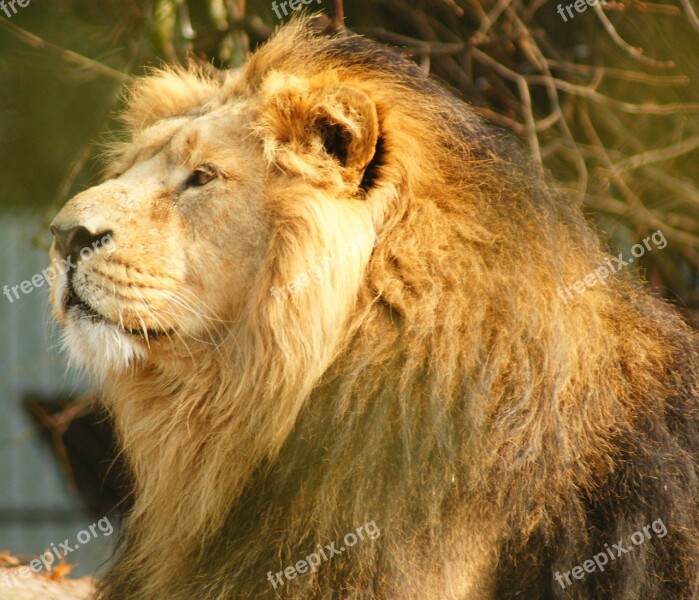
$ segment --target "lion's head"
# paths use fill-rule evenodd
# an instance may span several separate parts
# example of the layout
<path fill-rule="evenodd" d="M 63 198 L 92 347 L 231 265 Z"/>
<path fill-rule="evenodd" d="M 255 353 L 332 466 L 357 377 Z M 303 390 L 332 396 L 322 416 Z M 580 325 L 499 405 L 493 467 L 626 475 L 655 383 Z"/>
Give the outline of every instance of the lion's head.
<path fill-rule="evenodd" d="M 555 526 L 579 527 L 579 544 L 555 560 L 585 559 L 594 541 L 583 527 L 592 497 L 627 463 L 617 440 L 634 434 L 639 414 L 650 415 L 655 436 L 665 431 L 656 402 L 680 385 L 671 373 L 684 371 L 693 382 L 689 336 L 683 325 L 621 273 L 567 305 L 555 291 L 608 260 L 576 206 L 552 196 L 508 142 L 481 124 L 469 108 L 393 52 L 354 36 L 323 37 L 300 22 L 283 29 L 239 70 L 218 78 L 193 68 L 162 70 L 136 82 L 128 97 L 125 140 L 113 146 L 106 181 L 72 199 L 54 220 L 53 263 L 72 265 L 53 285 L 52 301 L 71 356 L 99 376 L 135 481 L 135 505 L 128 523 L 125 549 L 103 588 L 107 598 L 329 598 L 354 589 L 356 598 L 491 598 L 501 586 L 503 548 L 513 548 L 511 560 L 530 563 L 538 586 L 552 578 L 528 544 L 565 538 Z M 337 558 L 331 570 L 313 572 L 282 589 L 271 588 L 264 573 L 291 564 L 311 548 L 371 520 L 383 530 L 381 541 Z M 692 491 L 669 485 L 673 502 Z M 674 394 L 679 406 L 692 394 Z"/>
<path fill-rule="evenodd" d="M 71 199 L 50 227 L 56 239 L 52 254 L 57 267 L 71 258 L 72 266 L 52 289 L 55 314 L 64 326 L 68 350 L 81 363 L 106 376 L 153 363 L 165 368 L 219 347 L 239 322 L 258 320 L 248 313 L 264 314 L 282 334 L 289 314 L 317 303 L 332 307 L 327 322 L 343 323 L 352 307 L 373 246 L 380 205 L 367 200 L 365 174 L 376 152 L 378 126 L 376 106 L 362 88 L 325 77 L 302 79 L 289 74 L 271 73 L 258 89 L 248 90 L 243 73 L 218 82 L 195 72 L 161 71 L 133 89 L 128 112 L 129 140 L 115 147 L 106 182 Z M 333 257 L 342 260 L 342 268 L 325 268 L 296 282 L 313 265 Z M 87 260 L 81 260 L 80 251 L 107 235 L 111 241 Z M 333 332 L 319 342 L 332 353 Z"/>

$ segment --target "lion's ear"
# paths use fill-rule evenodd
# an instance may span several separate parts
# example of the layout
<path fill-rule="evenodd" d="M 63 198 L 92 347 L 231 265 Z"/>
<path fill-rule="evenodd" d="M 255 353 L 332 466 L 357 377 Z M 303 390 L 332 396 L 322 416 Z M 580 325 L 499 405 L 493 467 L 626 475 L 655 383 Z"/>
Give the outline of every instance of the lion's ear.
<path fill-rule="evenodd" d="M 341 84 L 331 84 L 312 89 L 295 89 L 288 87 L 281 93 L 276 94 L 272 103 L 274 117 L 268 115 L 267 126 L 280 147 L 291 152 L 294 157 L 286 163 L 296 170 L 300 167 L 299 158 L 307 165 L 323 165 L 330 159 L 341 166 L 342 178 L 351 188 L 359 189 L 366 169 L 375 155 L 379 134 L 379 123 L 376 105 L 365 92 L 352 86 Z"/>
<path fill-rule="evenodd" d="M 310 113 L 307 121 L 309 130 L 319 135 L 323 147 L 326 153 L 336 159 L 345 168 L 345 179 L 359 186 L 365 170 L 374 157 L 379 133 L 379 126 L 376 106 L 366 93 L 358 89 L 342 85 L 335 85 L 315 91 Z"/>

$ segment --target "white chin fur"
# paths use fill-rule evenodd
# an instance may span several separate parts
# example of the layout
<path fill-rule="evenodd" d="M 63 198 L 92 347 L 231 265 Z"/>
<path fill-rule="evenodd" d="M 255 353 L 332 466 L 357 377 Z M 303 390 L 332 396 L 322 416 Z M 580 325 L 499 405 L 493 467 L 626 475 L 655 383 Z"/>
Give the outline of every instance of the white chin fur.
<path fill-rule="evenodd" d="M 70 363 L 74 366 L 81 368 L 96 375 L 103 380 L 109 372 L 117 373 L 124 372 L 147 357 L 147 349 L 130 335 L 120 330 L 113 325 L 103 322 L 97 322 L 81 319 L 77 322 L 70 318 L 63 331 L 62 341 L 64 349 L 68 352 Z"/>

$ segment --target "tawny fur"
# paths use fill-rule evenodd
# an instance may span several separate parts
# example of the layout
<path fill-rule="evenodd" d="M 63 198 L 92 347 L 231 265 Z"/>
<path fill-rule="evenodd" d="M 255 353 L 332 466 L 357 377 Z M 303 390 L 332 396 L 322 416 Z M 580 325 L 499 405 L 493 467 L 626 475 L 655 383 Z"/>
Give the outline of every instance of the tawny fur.
<path fill-rule="evenodd" d="M 181 280 L 201 300 L 197 334 L 154 343 L 151 354 L 127 370 L 105 369 L 105 396 L 135 481 L 134 505 L 115 566 L 103 581 L 99 597 L 108 600 L 318 599 L 463 600 L 526 598 L 642 600 L 699 598 L 697 337 L 674 312 L 622 271 L 565 304 L 556 291 L 607 263 L 608 256 L 577 207 L 550 192 L 508 142 L 484 126 L 468 107 L 390 51 L 356 37 L 317 37 L 303 20 L 283 29 L 239 71 L 218 82 L 192 70 L 159 72 L 136 83 L 126 114 L 130 137 L 113 152 L 112 180 L 97 191 L 110 203 L 125 193 L 121 177 L 161 150 L 184 122 L 194 130 L 236 104 L 243 133 L 220 129 L 219 139 L 244 146 L 249 153 L 233 161 L 225 147 L 209 147 L 192 134 L 172 164 L 210 160 L 231 168 L 230 185 L 252 190 L 243 197 L 225 193 L 211 200 L 216 218 L 176 204 L 152 205 L 163 228 L 143 233 L 143 244 L 159 244 L 160 235 L 185 245 L 191 221 L 212 227 L 208 245 L 233 234 L 250 242 L 239 250 L 251 262 L 245 278 L 232 279 L 244 261 L 209 264 L 196 249 L 184 251 Z M 553 573 L 569 570 L 660 517 L 669 532 L 562 590 Z M 372 520 L 382 533 L 275 589 L 266 578 Z M 347 257 L 326 278 L 280 300 L 270 294 L 326 255 Z M 139 254 L 138 272 L 172 271 L 170 250 L 140 255 L 143 246 L 120 241 L 117 227 L 115 258 Z M 241 200 L 256 207 L 242 226 L 230 216 L 242 210 Z M 117 287 L 136 275 L 126 267 L 125 275 L 111 274 Z M 363 239 L 352 256 L 345 247 L 352 239 Z"/>

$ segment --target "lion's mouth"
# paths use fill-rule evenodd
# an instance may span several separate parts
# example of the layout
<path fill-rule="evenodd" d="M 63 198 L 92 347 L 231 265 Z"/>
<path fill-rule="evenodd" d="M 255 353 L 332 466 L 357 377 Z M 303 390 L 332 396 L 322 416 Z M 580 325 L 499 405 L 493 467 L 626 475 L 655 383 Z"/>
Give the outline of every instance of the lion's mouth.
<path fill-rule="evenodd" d="M 81 318 L 84 318 L 95 321 L 106 321 L 106 318 L 82 299 L 74 289 L 71 282 L 69 282 L 64 301 L 64 307 L 66 311 L 73 309 L 79 313 Z"/>
<path fill-rule="evenodd" d="M 63 304 L 66 312 L 72 311 L 80 319 L 90 320 L 88 321 L 106 323 L 117 328 L 122 331 L 135 337 L 146 338 L 150 340 L 156 340 L 170 335 L 171 331 L 147 329 L 131 329 L 114 322 L 107 318 L 100 312 L 93 307 L 79 295 L 73 287 L 72 282 L 69 280 Z"/>

